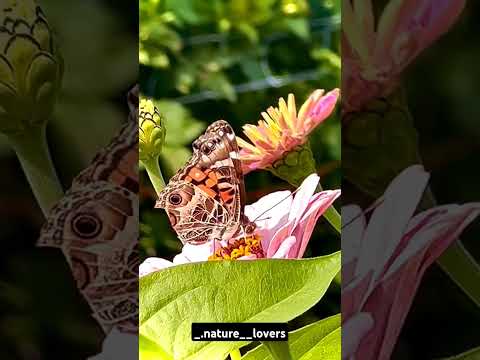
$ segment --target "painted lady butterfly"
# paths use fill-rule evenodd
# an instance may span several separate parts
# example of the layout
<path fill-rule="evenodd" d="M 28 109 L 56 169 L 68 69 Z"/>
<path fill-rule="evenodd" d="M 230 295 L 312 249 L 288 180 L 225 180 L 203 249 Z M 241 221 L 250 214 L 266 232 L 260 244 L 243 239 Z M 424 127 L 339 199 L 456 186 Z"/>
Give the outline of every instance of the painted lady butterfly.
<path fill-rule="evenodd" d="M 254 223 L 250 222 L 243 212 L 245 201 L 245 188 L 238 147 L 233 129 L 226 121 L 219 120 L 208 127 L 205 133 L 193 143 L 193 157 L 171 179 L 160 195 L 155 207 L 165 209 L 172 225 L 182 243 L 201 244 L 211 240 L 228 240 L 241 234 L 251 233 L 255 227 Z"/>
<path fill-rule="evenodd" d="M 130 91 L 128 99 L 131 110 L 130 119 L 108 146 L 96 155 L 90 166 L 81 172 L 74 180 L 71 188 L 52 210 L 41 232 L 38 242 L 38 246 L 56 247 L 62 250 L 71 268 L 78 287 L 94 312 L 93 316 L 97 319 L 106 333 L 116 326 L 122 332 L 138 333 L 138 275 L 139 257 L 137 248 L 138 240 L 138 119 L 135 115 L 138 111 L 138 86 Z"/>

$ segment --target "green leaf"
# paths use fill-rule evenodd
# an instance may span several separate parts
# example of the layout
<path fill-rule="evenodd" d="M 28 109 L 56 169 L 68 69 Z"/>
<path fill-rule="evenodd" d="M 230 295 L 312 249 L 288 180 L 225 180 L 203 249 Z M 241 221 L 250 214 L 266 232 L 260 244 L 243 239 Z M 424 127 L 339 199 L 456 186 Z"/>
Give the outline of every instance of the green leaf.
<path fill-rule="evenodd" d="M 191 156 L 191 151 L 185 147 L 175 146 L 176 147 L 165 146 L 162 150 L 161 159 L 163 164 L 165 164 L 166 168 L 162 167 L 162 170 L 166 170 L 166 173 L 173 174 L 182 166 L 186 163 Z"/>
<path fill-rule="evenodd" d="M 287 19 L 286 18 L 285 23 L 288 29 L 293 33 L 300 38 L 304 40 L 308 40 L 310 37 L 310 33 L 309 24 L 306 18 L 295 18 L 293 19 Z"/>
<path fill-rule="evenodd" d="M 287 322 L 300 315 L 313 306 L 323 297 L 333 278 L 340 269 L 340 251 L 331 255 L 309 259 L 291 260 L 268 259 L 251 261 L 220 261 L 185 264 L 159 271 L 140 278 L 140 333 L 152 341 L 165 352 L 176 359 L 224 359 L 229 352 L 248 344 L 248 342 L 191 342 L 191 322 Z"/>
<path fill-rule="evenodd" d="M 139 337 L 139 360 L 173 360 L 173 358 L 167 354 L 163 352 L 163 350 L 152 341 L 145 337 L 140 334 Z"/>
<path fill-rule="evenodd" d="M 480 360 L 480 347 L 477 347 L 461 354 L 451 357 L 445 358 L 442 360 Z"/>
<path fill-rule="evenodd" d="M 205 125 L 193 117 L 188 109 L 179 103 L 174 101 L 166 100 L 159 100 L 154 102 L 159 111 L 165 120 L 166 134 L 165 144 L 170 147 L 181 146 L 189 144 L 204 130 Z"/>
<path fill-rule="evenodd" d="M 290 353 L 289 345 L 287 341 L 280 341 L 276 342 L 272 341 L 265 341 L 267 342 L 262 342 L 263 346 L 267 348 L 271 357 L 275 360 L 292 360 L 292 357 Z"/>
<path fill-rule="evenodd" d="M 304 360 L 311 359 L 334 360 L 339 360 L 341 356 L 341 313 L 308 325 L 302 328 L 289 333 L 289 346 L 293 359 L 300 359 Z M 273 360 L 269 352 L 263 344 L 243 355 L 242 360 Z"/>
<path fill-rule="evenodd" d="M 236 101 L 237 97 L 234 87 L 224 73 L 220 72 L 209 72 L 206 76 L 202 77 L 200 83 L 201 87 L 216 92 L 224 98 L 232 102 Z"/>

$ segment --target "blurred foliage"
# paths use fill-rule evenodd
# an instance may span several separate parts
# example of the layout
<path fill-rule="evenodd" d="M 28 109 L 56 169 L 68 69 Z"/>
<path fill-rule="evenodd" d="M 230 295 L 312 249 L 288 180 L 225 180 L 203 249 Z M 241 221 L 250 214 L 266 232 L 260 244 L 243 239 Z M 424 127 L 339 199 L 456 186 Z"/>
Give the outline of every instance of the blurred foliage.
<path fill-rule="evenodd" d="M 274 0 L 255 1 L 215 0 L 211 1 L 179 0 L 140 0 L 140 88 L 143 96 L 152 98 L 165 120 L 167 134 L 163 153 L 160 160 L 162 170 L 167 180 L 187 161 L 191 154 L 191 143 L 213 121 L 224 118 L 233 126 L 238 136 L 242 136 L 240 127 L 247 123 L 256 123 L 261 113 L 270 106 L 278 106 L 278 99 L 294 93 L 298 109 L 314 89 L 323 88 L 329 90 L 340 86 L 340 59 L 339 55 L 340 1 Z M 156 196 L 145 172 L 141 172 L 141 256 L 158 256 L 169 259 L 181 251 L 181 244 L 174 233 L 164 212 L 153 208 Z M 340 124 L 336 113 L 313 132 L 310 139 L 323 187 L 327 189 L 340 187 Z M 267 172 L 258 171 L 246 176 L 247 203 L 251 203 L 270 192 L 292 188 Z M 321 218 L 305 255 L 309 257 L 332 253 L 340 248 L 339 238 L 326 222 Z M 334 287 L 318 306 L 291 323 L 297 327 L 339 311 L 339 287 Z"/>

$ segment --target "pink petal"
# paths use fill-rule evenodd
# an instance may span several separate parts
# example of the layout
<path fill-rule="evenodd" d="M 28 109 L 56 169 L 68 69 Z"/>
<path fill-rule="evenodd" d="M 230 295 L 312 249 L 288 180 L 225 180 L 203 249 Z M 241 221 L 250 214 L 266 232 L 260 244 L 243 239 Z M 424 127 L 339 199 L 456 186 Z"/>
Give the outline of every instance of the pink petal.
<path fill-rule="evenodd" d="M 139 265 L 139 277 L 144 276 L 153 272 L 173 266 L 175 264 L 165 259 L 155 257 L 151 257 L 149 258 L 148 258 Z"/>
<path fill-rule="evenodd" d="M 239 260 L 253 260 L 257 259 L 257 256 L 253 254 L 250 255 L 242 256 L 236 259 Z"/>
<path fill-rule="evenodd" d="M 293 222 L 291 227 L 293 228 L 297 225 L 306 209 L 309 204 L 311 198 L 315 192 L 317 187 L 320 180 L 319 176 L 316 174 L 311 174 L 303 181 L 295 195 L 290 211 L 288 219 Z"/>
<path fill-rule="evenodd" d="M 295 247 L 290 250 L 289 258 L 302 258 L 319 217 L 323 215 L 324 213 L 340 195 L 340 190 L 335 190 L 333 191 L 323 191 L 313 196 L 306 211 L 295 229 L 292 233 L 301 241 L 298 241 Z"/>
<path fill-rule="evenodd" d="M 400 252 L 397 259 L 390 265 L 388 270 L 372 291 L 361 310 L 372 312 L 375 322 L 374 328 L 362 342 L 359 351 L 372 354 L 371 358 L 389 358 L 395 344 L 423 275 L 426 270 L 459 235 L 464 229 L 480 212 L 480 203 L 460 206 L 452 205 L 435 208 L 418 215 L 411 221 L 404 237 L 407 243 Z M 355 293 L 351 293 L 350 297 L 359 291 L 355 289 Z M 342 302 L 347 300 L 343 295 Z"/>
<path fill-rule="evenodd" d="M 342 342 L 342 359 L 346 359 L 354 356 L 360 342 L 363 338 L 370 330 L 373 327 L 374 321 L 371 314 L 363 312 L 362 313 L 358 313 L 342 325 L 342 339 L 346 340 Z"/>
<path fill-rule="evenodd" d="M 349 205 L 347 206 L 343 206 L 341 210 L 342 222 L 342 241 L 349 246 L 342 247 L 342 262 L 346 264 L 356 260 L 359 253 L 363 237 L 363 234 L 366 227 L 366 220 L 362 210 L 358 205 Z M 346 280 L 344 276 L 342 276 L 342 281 L 345 282 Z"/>
<path fill-rule="evenodd" d="M 293 198 L 290 191 L 279 191 L 277 192 L 271 193 L 261 198 L 256 202 L 250 205 L 245 206 L 245 215 L 252 221 L 256 221 L 257 226 L 271 228 L 275 227 L 279 223 L 281 222 L 283 217 L 288 214 L 293 200 Z M 256 218 L 260 216 L 260 219 Z"/>
<path fill-rule="evenodd" d="M 410 232 L 414 231 L 414 234 L 408 240 L 408 244 L 402 251 L 389 268 L 385 276 L 386 277 L 397 271 L 402 265 L 415 256 L 425 248 L 428 247 L 428 255 L 432 262 L 447 248 L 480 213 L 480 203 L 473 203 L 461 206 L 455 205 L 448 205 L 437 207 L 421 213 L 414 218 L 409 225 L 409 230 L 405 236 L 408 237 Z M 418 228 L 417 224 L 422 226 Z"/>
<path fill-rule="evenodd" d="M 273 258 L 290 258 L 288 255 L 290 250 L 297 242 L 297 238 L 294 237 L 296 236 L 290 236 L 284 240 L 281 244 L 278 249 L 272 257 Z"/>
<path fill-rule="evenodd" d="M 340 93 L 339 89 L 334 89 L 323 96 L 316 102 L 310 111 L 307 115 L 307 118 L 311 118 L 312 121 L 305 123 L 304 130 L 305 135 L 309 133 L 317 126 L 329 117 L 335 107 Z"/>
<path fill-rule="evenodd" d="M 185 244 L 180 254 L 176 255 L 173 261 L 174 264 L 180 264 L 192 262 L 196 262 L 207 261 L 209 256 L 213 254 L 212 242 L 208 242 L 204 244 L 198 245 Z"/>
<path fill-rule="evenodd" d="M 373 213 L 368 226 L 365 232 L 361 250 L 358 256 L 359 261 L 357 267 L 356 275 L 360 276 L 367 273 L 375 266 L 375 279 L 383 270 L 385 265 L 401 239 L 406 227 L 418 204 L 428 181 L 429 176 L 420 165 L 415 165 L 406 169 L 394 179 L 387 189 L 384 196 L 384 200 Z"/>
<path fill-rule="evenodd" d="M 287 220 L 275 233 L 273 237 L 269 240 L 271 241 L 265 240 L 265 247 L 262 239 L 262 245 L 266 254 L 266 258 L 271 258 L 276 253 L 283 241 L 291 235 L 291 231 L 292 227 L 291 221 Z"/>

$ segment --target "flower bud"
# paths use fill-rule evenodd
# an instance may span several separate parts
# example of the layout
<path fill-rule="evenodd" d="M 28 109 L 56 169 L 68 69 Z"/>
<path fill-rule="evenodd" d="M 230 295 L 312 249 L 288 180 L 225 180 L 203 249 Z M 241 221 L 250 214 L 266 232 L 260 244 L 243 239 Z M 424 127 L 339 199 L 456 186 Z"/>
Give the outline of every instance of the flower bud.
<path fill-rule="evenodd" d="M 342 131 L 342 166 L 343 176 L 358 188 L 375 198 L 380 197 L 390 183 L 403 169 L 420 162 L 418 151 L 418 136 L 406 103 L 399 94 L 395 93 L 391 97 L 371 101 L 363 111 L 349 113 L 343 120 L 344 124 Z"/>
<path fill-rule="evenodd" d="M 7 0 L 0 11 L 0 131 L 7 135 L 16 135 L 21 134 L 32 126 L 44 126 L 53 110 L 57 95 L 60 89 L 63 72 L 63 61 L 60 55 L 51 29 L 42 11 L 33 0 L 17 1 Z"/>
<path fill-rule="evenodd" d="M 157 108 L 156 108 L 151 100 L 142 99 L 140 100 L 139 115 L 139 157 L 143 162 L 144 160 L 157 159 L 161 153 L 165 138 L 166 133 L 163 120 Z"/>

